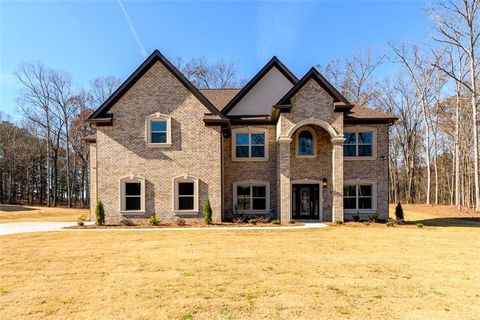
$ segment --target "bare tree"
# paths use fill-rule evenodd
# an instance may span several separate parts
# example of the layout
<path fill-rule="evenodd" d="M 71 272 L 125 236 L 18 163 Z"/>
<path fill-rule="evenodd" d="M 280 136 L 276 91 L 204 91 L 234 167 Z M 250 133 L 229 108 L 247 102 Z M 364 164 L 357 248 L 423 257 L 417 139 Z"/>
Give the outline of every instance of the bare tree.
<path fill-rule="evenodd" d="M 431 11 L 437 34 L 434 39 L 440 43 L 457 48 L 466 55 L 469 69 L 469 80 L 458 78 L 457 75 L 439 65 L 436 66 L 443 71 L 449 76 L 467 88 L 470 93 L 471 98 L 472 120 L 473 126 L 474 170 L 475 204 L 475 210 L 480 211 L 479 159 L 479 150 L 477 114 L 478 88 L 477 82 L 478 70 L 477 72 L 478 64 L 477 58 L 478 42 L 480 35 L 479 17 L 478 13 L 480 2 L 479 0 L 461 0 L 457 2 L 450 0 L 448 1 L 438 1 Z"/>
<path fill-rule="evenodd" d="M 223 88 L 234 88 L 239 87 L 244 83 L 240 79 L 235 65 L 232 63 L 227 64 L 222 60 L 212 63 L 205 58 L 192 58 L 188 63 L 184 64 L 181 58 L 177 58 L 175 63 L 177 67 L 196 87 L 204 89 Z"/>
<path fill-rule="evenodd" d="M 109 98 L 115 90 L 119 87 L 121 83 L 120 79 L 113 76 L 108 76 L 104 77 L 99 77 L 95 79 L 91 82 L 91 95 L 93 104 L 98 108 L 101 104 Z"/>

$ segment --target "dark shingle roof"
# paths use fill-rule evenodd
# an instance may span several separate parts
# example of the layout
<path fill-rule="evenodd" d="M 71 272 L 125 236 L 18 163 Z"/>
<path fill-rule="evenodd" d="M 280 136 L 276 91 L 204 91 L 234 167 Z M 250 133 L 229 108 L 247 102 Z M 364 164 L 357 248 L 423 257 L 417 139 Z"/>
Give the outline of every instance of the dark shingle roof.
<path fill-rule="evenodd" d="M 383 112 L 374 110 L 366 106 L 360 105 L 354 105 L 350 112 L 346 114 L 345 118 L 346 122 L 350 121 L 351 122 L 360 122 L 365 120 L 368 121 L 379 121 L 383 122 L 392 123 L 398 118 L 394 116 L 387 114 Z"/>
<path fill-rule="evenodd" d="M 200 92 L 216 107 L 219 111 L 223 109 L 233 98 L 240 90 L 241 89 L 233 88 L 227 88 L 223 89 L 200 89 Z"/>

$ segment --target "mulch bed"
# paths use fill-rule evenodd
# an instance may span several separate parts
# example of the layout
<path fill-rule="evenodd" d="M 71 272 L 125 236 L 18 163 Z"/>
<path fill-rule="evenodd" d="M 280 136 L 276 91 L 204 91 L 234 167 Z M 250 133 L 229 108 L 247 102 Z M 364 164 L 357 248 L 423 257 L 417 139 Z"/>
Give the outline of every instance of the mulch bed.
<path fill-rule="evenodd" d="M 106 225 L 100 226 L 94 225 L 74 226 L 64 228 L 66 229 L 139 229 L 150 228 L 154 229 L 163 228 L 202 228 L 223 227 L 225 228 L 236 227 L 240 228 L 245 227 L 273 227 L 296 226 L 301 226 L 305 224 L 298 222 L 286 224 L 260 223 L 255 224 L 243 223 L 230 223 L 226 222 L 218 223 L 213 223 L 209 225 L 201 223 L 190 222 L 185 224 L 167 223 L 163 223 L 155 226 L 147 224 L 131 225 Z"/>

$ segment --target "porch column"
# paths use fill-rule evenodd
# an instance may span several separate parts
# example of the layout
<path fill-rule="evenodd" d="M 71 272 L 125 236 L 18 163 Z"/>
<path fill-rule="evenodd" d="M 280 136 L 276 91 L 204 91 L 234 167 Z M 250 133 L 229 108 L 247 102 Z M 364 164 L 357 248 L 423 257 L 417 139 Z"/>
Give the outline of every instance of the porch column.
<path fill-rule="evenodd" d="M 278 170 L 279 174 L 278 185 L 278 194 L 279 198 L 278 201 L 279 205 L 278 207 L 280 211 L 279 216 L 282 223 L 288 223 L 291 219 L 291 205 L 290 162 L 290 145 L 291 139 L 287 138 L 279 139 L 278 152 Z"/>
<path fill-rule="evenodd" d="M 333 145 L 332 156 L 332 177 L 333 195 L 332 218 L 332 222 L 335 222 L 335 220 L 344 220 L 343 200 L 343 164 L 344 166 L 343 157 L 343 145 L 344 139 L 342 135 L 338 137 L 334 138 L 333 137 L 331 141 Z"/>

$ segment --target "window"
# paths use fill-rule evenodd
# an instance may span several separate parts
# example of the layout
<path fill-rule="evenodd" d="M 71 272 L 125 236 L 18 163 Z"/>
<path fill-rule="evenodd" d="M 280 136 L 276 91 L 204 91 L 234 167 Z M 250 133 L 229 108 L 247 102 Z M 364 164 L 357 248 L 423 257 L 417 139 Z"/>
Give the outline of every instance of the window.
<path fill-rule="evenodd" d="M 315 157 L 316 153 L 315 135 L 315 131 L 311 128 L 307 127 L 299 132 L 296 138 L 296 157 Z"/>
<path fill-rule="evenodd" d="M 371 211 L 376 210 L 376 192 L 375 183 L 361 182 L 363 183 L 346 183 L 344 186 L 344 209 L 347 211 Z"/>
<path fill-rule="evenodd" d="M 122 212 L 145 212 L 144 198 L 145 199 L 144 179 L 135 177 L 129 177 L 121 179 L 121 203 L 120 207 Z"/>
<path fill-rule="evenodd" d="M 194 214 L 198 213 L 198 179 L 194 177 L 187 175 L 174 178 L 174 212 L 181 213 Z"/>
<path fill-rule="evenodd" d="M 344 157 L 348 157 L 353 158 L 353 157 L 364 158 L 371 158 L 375 157 L 375 150 L 374 146 L 375 136 L 375 131 L 370 129 L 363 129 L 361 130 L 357 130 L 354 132 L 345 132 L 344 136 L 345 140 L 344 145 Z"/>
<path fill-rule="evenodd" d="M 252 128 L 245 129 L 233 129 L 233 136 L 232 151 L 234 160 L 266 160 L 268 156 L 267 130 Z"/>
<path fill-rule="evenodd" d="M 153 147 L 160 147 L 171 146 L 171 117 L 158 113 L 154 114 L 146 117 L 146 141 L 148 146 Z"/>
<path fill-rule="evenodd" d="M 239 211 L 249 211 L 253 212 L 264 211 L 269 211 L 269 197 L 270 199 L 269 190 L 269 182 L 264 182 L 247 181 L 243 182 L 238 182 L 234 184 L 234 210 Z"/>

